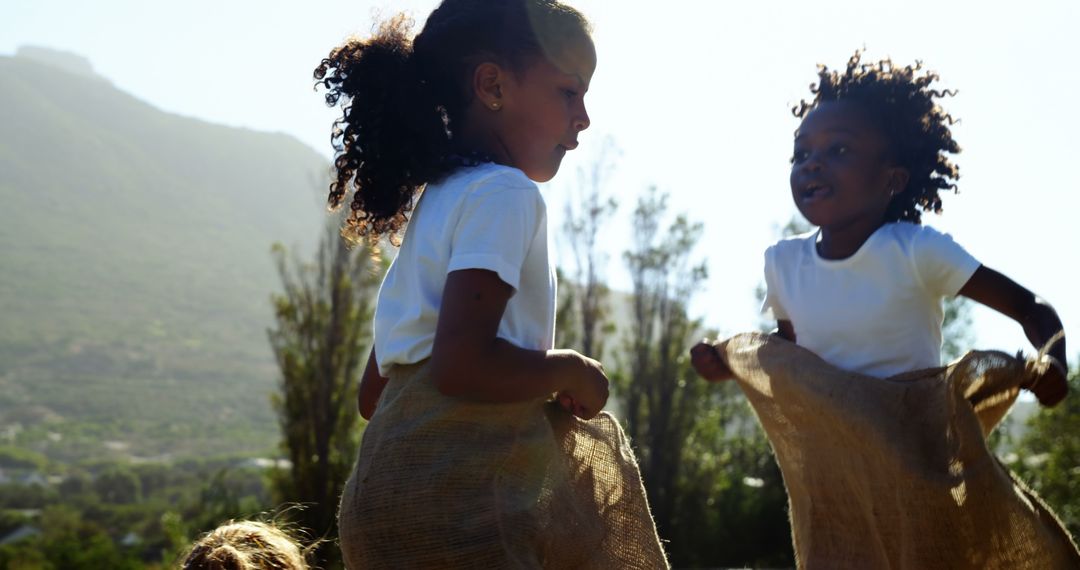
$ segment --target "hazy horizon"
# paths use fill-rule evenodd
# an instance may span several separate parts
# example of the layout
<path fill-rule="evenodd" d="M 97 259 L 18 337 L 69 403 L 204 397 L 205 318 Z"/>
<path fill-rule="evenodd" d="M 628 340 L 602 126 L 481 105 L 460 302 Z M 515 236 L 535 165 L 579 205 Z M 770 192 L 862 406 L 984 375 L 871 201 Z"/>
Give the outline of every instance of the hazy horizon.
<path fill-rule="evenodd" d="M 787 188 L 788 158 L 795 121 L 789 108 L 808 94 L 818 61 L 841 67 L 856 48 L 866 47 L 869 60 L 890 55 L 900 64 L 920 59 L 942 75 L 941 85 L 960 92 L 942 104 L 961 121 L 953 130 L 964 151 L 956 159 L 961 168 L 960 195 L 946 195 L 944 216 L 926 215 L 926 222 L 951 233 L 981 260 L 1053 302 L 1073 339 L 1080 338 L 1080 303 L 1073 285 L 1080 272 L 1067 254 L 1079 241 L 1072 229 L 1080 198 L 1068 165 L 1080 148 L 1072 97 L 1080 91 L 1080 79 L 1062 70 L 1059 62 L 1080 51 L 1080 39 L 1070 29 L 1080 14 L 1076 2 L 1033 2 L 1005 9 L 924 2 L 903 5 L 836 2 L 809 10 L 794 3 L 764 5 L 677 1 L 659 7 L 588 0 L 574 3 L 593 20 L 600 63 L 587 102 L 594 123 L 546 191 L 554 234 L 562 221 L 563 202 L 579 168 L 591 161 L 605 137 L 612 137 L 622 153 L 608 189 L 622 204 L 602 243 L 610 255 L 609 279 L 615 288 L 629 288 L 622 261 L 634 199 L 650 184 L 671 193 L 672 212 L 686 212 L 707 226 L 696 254 L 709 258 L 710 282 L 692 303 L 692 312 L 727 334 L 752 327 L 758 320 L 753 288 L 761 281 L 761 253 L 795 212 Z M 369 31 L 378 14 L 410 9 L 420 25 L 435 2 L 329 2 L 317 6 L 247 1 L 219 5 L 203 1 L 180 6 L 118 1 L 93 4 L 17 1 L 0 27 L 0 53 L 11 54 L 21 45 L 40 45 L 86 56 L 98 73 L 122 89 L 166 111 L 215 123 L 289 134 L 329 158 L 329 126 L 336 115 L 312 89 L 311 72 L 320 58 L 347 35 Z M 981 307 L 974 312 L 979 347 L 1031 351 L 1018 325 Z"/>

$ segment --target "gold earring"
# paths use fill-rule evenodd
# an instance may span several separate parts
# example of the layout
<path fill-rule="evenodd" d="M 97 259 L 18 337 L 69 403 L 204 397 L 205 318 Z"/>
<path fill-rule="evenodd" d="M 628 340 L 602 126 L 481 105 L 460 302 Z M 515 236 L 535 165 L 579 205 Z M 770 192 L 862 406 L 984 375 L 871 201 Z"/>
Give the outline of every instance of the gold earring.
<path fill-rule="evenodd" d="M 495 111 L 499 110 L 501 108 L 501 104 L 497 101 L 491 103 L 490 108 Z"/>

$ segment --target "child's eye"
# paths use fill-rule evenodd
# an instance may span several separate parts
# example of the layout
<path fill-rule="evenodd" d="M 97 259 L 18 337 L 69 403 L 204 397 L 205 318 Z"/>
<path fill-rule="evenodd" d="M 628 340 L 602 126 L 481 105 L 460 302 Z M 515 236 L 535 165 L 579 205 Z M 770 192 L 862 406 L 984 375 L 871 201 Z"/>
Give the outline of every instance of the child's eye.
<path fill-rule="evenodd" d="M 805 161 L 810 153 L 804 150 L 796 150 L 790 159 L 791 164 L 799 164 Z"/>
<path fill-rule="evenodd" d="M 578 94 L 577 92 L 571 89 L 562 89 L 563 94 L 566 98 L 571 99 L 577 96 Z"/>
<path fill-rule="evenodd" d="M 844 144 L 834 144 L 830 149 L 830 153 L 835 156 L 840 157 L 847 157 L 850 153 L 850 149 L 848 145 Z"/>

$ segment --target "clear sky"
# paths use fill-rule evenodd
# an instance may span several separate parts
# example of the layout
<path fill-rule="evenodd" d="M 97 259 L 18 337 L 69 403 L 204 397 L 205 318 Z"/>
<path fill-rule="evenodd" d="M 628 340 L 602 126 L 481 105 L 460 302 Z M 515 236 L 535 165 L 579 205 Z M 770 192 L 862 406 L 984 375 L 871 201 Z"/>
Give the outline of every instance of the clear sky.
<path fill-rule="evenodd" d="M 776 238 L 777 229 L 795 214 L 787 183 L 792 132 L 798 124 L 788 109 L 808 94 L 817 63 L 842 66 L 856 48 L 866 47 L 869 59 L 890 56 L 901 65 L 919 58 L 943 76 L 942 86 L 960 90 L 945 108 L 962 121 L 953 131 L 962 148 L 960 194 L 946 196 L 944 216 L 927 216 L 928 223 L 951 233 L 977 257 L 1052 301 L 1065 321 L 1074 356 L 1080 346 L 1080 269 L 1077 258 L 1080 188 L 1074 166 L 1080 154 L 1080 76 L 1075 69 L 1080 49 L 1080 3 L 1074 0 L 1010 2 L 874 1 L 771 2 L 584 0 L 572 2 L 594 21 L 599 64 L 587 102 L 594 123 L 546 191 L 554 228 L 561 223 L 562 202 L 579 166 L 592 160 L 604 137 L 612 137 L 622 152 L 608 191 L 623 202 L 618 218 L 602 239 L 613 260 L 607 274 L 614 287 L 627 287 L 620 255 L 628 240 L 628 218 L 638 194 L 652 183 L 671 194 L 671 206 L 706 224 L 698 254 L 709 259 L 710 281 L 691 308 L 725 333 L 754 327 L 758 313 L 752 292 L 761 279 L 761 251 Z M 348 34 L 368 32 L 378 16 L 409 10 L 421 24 L 434 0 L 365 0 L 317 2 L 191 0 L 186 2 L 103 0 L 94 1 L 5 0 L 0 21 L 0 55 L 27 44 L 70 50 L 89 58 L 98 72 L 122 89 L 168 111 L 230 125 L 290 133 L 329 157 L 328 132 L 334 116 L 311 90 L 311 72 L 320 58 Z M 979 346 L 1011 351 L 1028 346 L 1017 326 L 988 310 L 975 311 Z"/>

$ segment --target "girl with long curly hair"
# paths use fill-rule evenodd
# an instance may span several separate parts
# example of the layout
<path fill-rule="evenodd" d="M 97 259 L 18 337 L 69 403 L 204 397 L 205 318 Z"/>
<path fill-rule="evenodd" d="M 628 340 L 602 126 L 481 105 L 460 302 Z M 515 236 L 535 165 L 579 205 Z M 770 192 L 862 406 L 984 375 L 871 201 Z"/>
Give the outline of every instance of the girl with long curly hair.
<path fill-rule="evenodd" d="M 589 24 L 578 11 L 554 0 L 443 0 L 414 38 L 402 15 L 383 23 L 371 37 L 351 39 L 333 50 L 314 72 L 317 84 L 327 87 L 326 102 L 344 108 L 333 132 L 336 174 L 328 197 L 332 209 L 348 202 L 350 211 L 342 231 L 345 238 L 372 243 L 385 236 L 400 248 L 380 287 L 374 321 L 374 345 L 359 387 L 359 412 L 368 422 L 354 470 L 341 499 L 339 526 L 344 560 L 352 568 L 666 567 L 643 496 L 637 468 L 609 414 L 600 414 L 608 398 L 608 380 L 600 363 L 575 351 L 554 349 L 555 273 L 549 254 L 546 205 L 536 183 L 551 180 L 590 122 L 584 100 L 597 62 Z M 567 461 L 567 454 L 582 453 L 588 441 L 620 447 L 612 457 L 629 477 L 625 486 L 608 471 Z M 641 538 L 610 518 L 627 504 Z M 566 435 L 589 426 L 614 426 L 608 435 L 592 439 Z"/>

